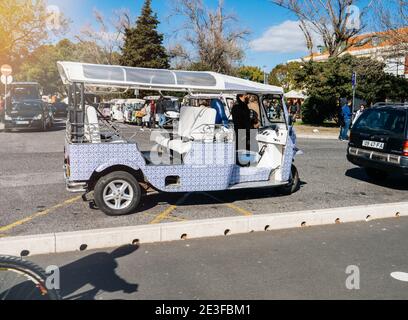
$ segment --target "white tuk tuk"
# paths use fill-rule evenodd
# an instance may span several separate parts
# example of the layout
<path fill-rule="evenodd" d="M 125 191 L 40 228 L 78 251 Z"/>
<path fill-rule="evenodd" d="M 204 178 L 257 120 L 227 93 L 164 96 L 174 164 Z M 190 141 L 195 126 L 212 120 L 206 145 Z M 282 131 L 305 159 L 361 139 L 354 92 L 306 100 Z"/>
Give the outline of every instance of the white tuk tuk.
<path fill-rule="evenodd" d="M 175 122 L 179 120 L 180 116 L 180 105 L 179 98 L 172 96 L 164 96 L 162 97 L 169 102 L 166 105 L 166 110 L 164 115 L 166 118 L 164 125 L 167 126 L 173 126 Z M 153 102 L 157 103 L 157 102 L 161 96 L 148 96 L 143 99 L 148 103 L 153 101 Z M 159 123 L 159 117 L 156 113 L 155 121 Z"/>
<path fill-rule="evenodd" d="M 298 190 L 300 184 L 298 172 L 293 163 L 297 151 L 295 134 L 290 126 L 288 113 L 285 106 L 283 89 L 211 72 L 194 72 L 150 69 L 88 64 L 71 62 L 58 62 L 58 67 L 62 80 L 68 86 L 69 112 L 65 148 L 65 170 L 67 189 L 72 192 L 94 192 L 94 199 L 98 208 L 108 215 L 123 215 L 136 212 L 142 197 L 149 190 L 164 192 L 201 192 L 255 188 L 278 188 L 281 194 L 290 194 Z M 151 151 L 141 152 L 137 141 L 132 141 L 118 129 L 99 118 L 93 107 L 87 105 L 86 96 L 87 90 L 95 86 L 108 88 L 122 88 L 126 90 L 145 90 L 163 92 L 174 92 L 216 94 L 250 94 L 258 99 L 260 110 L 260 127 L 254 130 L 257 150 L 246 164 L 239 160 L 247 151 L 237 149 L 236 136 L 233 125 L 216 124 L 217 111 L 210 107 L 200 107 L 184 106 L 180 109 L 180 118 L 175 132 L 155 131 L 151 139 L 157 144 Z M 269 112 L 270 107 L 280 112 Z"/>

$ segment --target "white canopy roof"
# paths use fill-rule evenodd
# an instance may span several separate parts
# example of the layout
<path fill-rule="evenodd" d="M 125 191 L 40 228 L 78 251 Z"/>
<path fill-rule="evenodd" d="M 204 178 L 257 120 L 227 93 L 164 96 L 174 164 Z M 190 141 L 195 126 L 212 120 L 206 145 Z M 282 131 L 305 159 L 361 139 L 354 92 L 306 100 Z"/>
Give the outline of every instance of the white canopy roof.
<path fill-rule="evenodd" d="M 285 97 L 289 99 L 303 99 L 303 100 L 307 98 L 307 96 L 302 92 L 297 90 L 293 90 L 285 94 Z"/>
<path fill-rule="evenodd" d="M 88 85 L 151 90 L 200 92 L 250 93 L 273 94 L 283 94 L 283 89 L 279 87 L 262 84 L 242 79 L 211 72 L 204 72 L 173 70 L 152 69 L 105 65 L 100 65 L 71 62 L 57 62 L 60 75 L 64 83 L 68 84 L 76 82 Z"/>

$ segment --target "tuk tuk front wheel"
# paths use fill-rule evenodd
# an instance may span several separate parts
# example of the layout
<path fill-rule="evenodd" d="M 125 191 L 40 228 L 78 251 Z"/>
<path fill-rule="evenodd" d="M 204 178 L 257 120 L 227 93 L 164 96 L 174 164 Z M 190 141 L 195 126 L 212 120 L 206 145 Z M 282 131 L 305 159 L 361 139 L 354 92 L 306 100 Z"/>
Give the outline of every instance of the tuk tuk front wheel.
<path fill-rule="evenodd" d="M 99 209 L 109 216 L 119 216 L 134 213 L 140 203 L 141 197 L 141 189 L 138 182 L 134 176 L 127 172 L 121 171 L 113 172 L 99 179 L 95 186 L 94 193 L 95 202 Z"/>
<path fill-rule="evenodd" d="M 291 175 L 289 184 L 278 189 L 278 192 L 283 195 L 290 195 L 296 192 L 300 189 L 300 179 L 298 171 L 296 167 L 297 166 L 292 165 L 291 171 Z"/>

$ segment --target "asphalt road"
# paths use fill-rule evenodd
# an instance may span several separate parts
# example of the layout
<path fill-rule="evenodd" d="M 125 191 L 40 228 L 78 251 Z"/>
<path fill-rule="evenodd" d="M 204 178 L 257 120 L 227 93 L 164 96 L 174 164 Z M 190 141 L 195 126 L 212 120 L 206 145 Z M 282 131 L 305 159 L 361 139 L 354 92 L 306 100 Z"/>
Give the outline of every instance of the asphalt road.
<path fill-rule="evenodd" d="M 126 247 L 103 251 L 32 257 L 31 259 L 44 267 L 55 265 L 60 268 L 60 288 L 64 298 L 105 300 L 114 299 L 185 300 L 256 299 L 408 299 L 408 278 L 407 239 L 408 218 L 396 218 L 366 223 L 359 223 L 277 231 L 225 237 Z"/>
<path fill-rule="evenodd" d="M 300 191 L 290 196 L 279 196 L 272 190 L 242 190 L 204 194 L 156 194 L 145 197 L 138 213 L 127 216 L 114 218 L 106 216 L 101 212 L 91 208 L 90 203 L 84 202 L 66 191 L 63 179 L 64 122 L 60 121 L 54 129 L 48 132 L 0 132 L 0 237 L 112 227 L 165 222 L 170 222 L 217 217 L 258 214 L 350 206 L 355 205 L 396 202 L 405 201 L 408 182 L 396 176 L 380 185 L 369 182 L 364 171 L 348 163 L 345 157 L 347 144 L 336 140 L 307 140 L 299 139 L 299 147 L 306 153 L 295 160 L 301 176 L 302 184 Z M 140 137 L 142 150 L 148 148 L 149 132 L 136 130 L 136 134 Z M 185 196 L 184 202 L 179 201 Z"/>

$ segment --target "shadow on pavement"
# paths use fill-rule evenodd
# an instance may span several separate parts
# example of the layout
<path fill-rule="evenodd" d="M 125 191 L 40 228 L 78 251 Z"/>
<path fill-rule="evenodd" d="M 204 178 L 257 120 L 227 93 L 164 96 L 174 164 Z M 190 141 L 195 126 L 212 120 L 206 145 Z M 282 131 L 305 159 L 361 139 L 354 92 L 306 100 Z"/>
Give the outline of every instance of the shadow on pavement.
<path fill-rule="evenodd" d="M 151 194 L 143 197 L 141 204 L 137 210 L 137 213 L 142 213 L 150 210 L 158 206 L 159 204 L 174 205 L 179 207 L 197 205 L 215 205 L 223 203 L 233 203 L 239 201 L 264 199 L 274 197 L 284 197 L 278 193 L 276 189 L 272 188 L 255 188 L 253 189 L 247 189 L 211 192 L 196 192 L 192 193 L 181 203 L 179 202 L 187 193 L 161 193 Z M 308 184 L 302 180 L 301 184 L 301 188 Z M 94 209 L 98 209 L 95 206 Z"/>
<path fill-rule="evenodd" d="M 370 179 L 363 168 L 352 168 L 354 169 L 347 170 L 345 174 L 348 177 L 368 183 L 395 190 L 408 190 L 408 179 L 397 175 L 391 175 L 387 178 L 381 181 L 375 181 Z"/>
<path fill-rule="evenodd" d="M 134 245 L 128 245 L 119 248 L 110 253 L 104 252 L 100 252 L 92 254 L 64 266 L 60 268 L 61 282 L 61 289 L 60 293 L 63 299 L 72 300 L 95 300 L 98 293 L 102 291 L 112 293 L 121 291 L 128 294 L 135 293 L 138 289 L 138 285 L 129 283 L 117 275 L 115 270 L 118 266 L 116 259 L 130 255 L 136 251 L 139 247 Z M 93 288 L 85 292 L 75 293 L 86 286 L 92 286 Z"/>
<path fill-rule="evenodd" d="M 134 293 L 138 291 L 138 285 L 129 283 L 117 275 L 115 270 L 118 266 L 116 259 L 127 256 L 135 252 L 140 247 L 133 245 L 127 245 L 119 248 L 110 253 L 104 252 L 94 253 L 59 268 L 60 274 L 60 294 L 63 300 L 96 300 L 97 295 L 102 292 L 123 292 L 129 294 Z M 7 300 L 41 300 L 41 296 L 37 295 L 27 295 L 27 292 L 34 292 L 32 282 L 26 281 L 13 286 L 7 294 Z"/>

